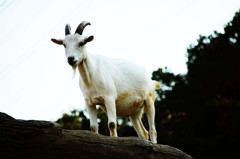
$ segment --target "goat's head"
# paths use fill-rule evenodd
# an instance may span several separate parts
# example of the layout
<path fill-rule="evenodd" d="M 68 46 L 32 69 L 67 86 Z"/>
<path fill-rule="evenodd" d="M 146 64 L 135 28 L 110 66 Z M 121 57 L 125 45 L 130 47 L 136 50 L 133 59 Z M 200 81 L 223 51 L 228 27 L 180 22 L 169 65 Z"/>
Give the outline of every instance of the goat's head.
<path fill-rule="evenodd" d="M 83 61 L 86 57 L 85 44 L 93 40 L 94 36 L 83 36 L 82 33 L 85 27 L 91 23 L 84 21 L 80 23 L 75 32 L 75 34 L 71 34 L 71 29 L 69 24 L 66 25 L 65 30 L 65 38 L 63 39 L 51 39 L 52 41 L 53 42 L 57 44 L 62 45 L 65 47 L 65 51 L 68 63 L 73 67 L 75 67 Z"/>

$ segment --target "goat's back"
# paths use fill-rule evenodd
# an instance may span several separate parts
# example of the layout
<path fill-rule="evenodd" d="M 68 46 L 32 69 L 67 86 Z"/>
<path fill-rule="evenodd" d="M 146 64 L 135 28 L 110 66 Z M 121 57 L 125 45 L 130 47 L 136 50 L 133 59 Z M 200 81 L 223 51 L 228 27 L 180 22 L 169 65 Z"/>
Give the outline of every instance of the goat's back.
<path fill-rule="evenodd" d="M 96 63 L 97 75 L 98 80 L 102 80 L 101 84 L 102 83 L 104 83 L 112 88 L 113 87 L 118 95 L 126 92 L 130 92 L 141 93 L 143 97 L 143 91 L 147 93 L 155 89 L 154 88 L 153 82 L 143 67 L 140 66 L 130 62 L 126 60 L 118 59 L 112 59 L 101 56 L 96 56 L 95 63 Z"/>

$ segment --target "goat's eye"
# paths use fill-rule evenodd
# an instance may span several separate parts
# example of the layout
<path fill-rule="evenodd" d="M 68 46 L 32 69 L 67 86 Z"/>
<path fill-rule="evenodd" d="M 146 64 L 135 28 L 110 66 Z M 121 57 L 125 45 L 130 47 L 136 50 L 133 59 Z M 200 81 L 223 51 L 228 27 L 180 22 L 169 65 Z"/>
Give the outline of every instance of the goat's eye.
<path fill-rule="evenodd" d="M 79 42 L 78 45 L 80 47 L 84 45 L 85 44 L 82 40 L 82 42 Z"/>

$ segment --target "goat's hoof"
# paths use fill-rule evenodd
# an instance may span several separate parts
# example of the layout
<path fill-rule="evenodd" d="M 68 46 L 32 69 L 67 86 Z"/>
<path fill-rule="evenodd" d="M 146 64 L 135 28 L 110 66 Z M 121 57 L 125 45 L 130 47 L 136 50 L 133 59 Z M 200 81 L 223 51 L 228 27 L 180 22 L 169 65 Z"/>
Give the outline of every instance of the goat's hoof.
<path fill-rule="evenodd" d="M 116 124 L 114 122 L 110 122 L 109 124 L 109 128 L 112 130 L 116 128 Z"/>

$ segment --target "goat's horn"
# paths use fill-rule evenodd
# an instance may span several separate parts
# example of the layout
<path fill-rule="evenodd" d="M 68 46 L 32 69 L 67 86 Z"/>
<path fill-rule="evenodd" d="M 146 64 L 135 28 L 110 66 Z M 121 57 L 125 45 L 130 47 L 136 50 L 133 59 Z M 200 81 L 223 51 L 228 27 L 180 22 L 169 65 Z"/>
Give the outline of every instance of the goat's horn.
<path fill-rule="evenodd" d="M 65 27 L 65 35 L 68 35 L 72 33 L 70 32 L 71 30 L 71 28 L 69 24 L 68 23 Z"/>
<path fill-rule="evenodd" d="M 91 25 L 90 22 L 84 21 L 80 23 L 77 28 L 75 32 L 76 33 L 80 34 L 81 36 L 84 29 L 87 25 Z"/>

